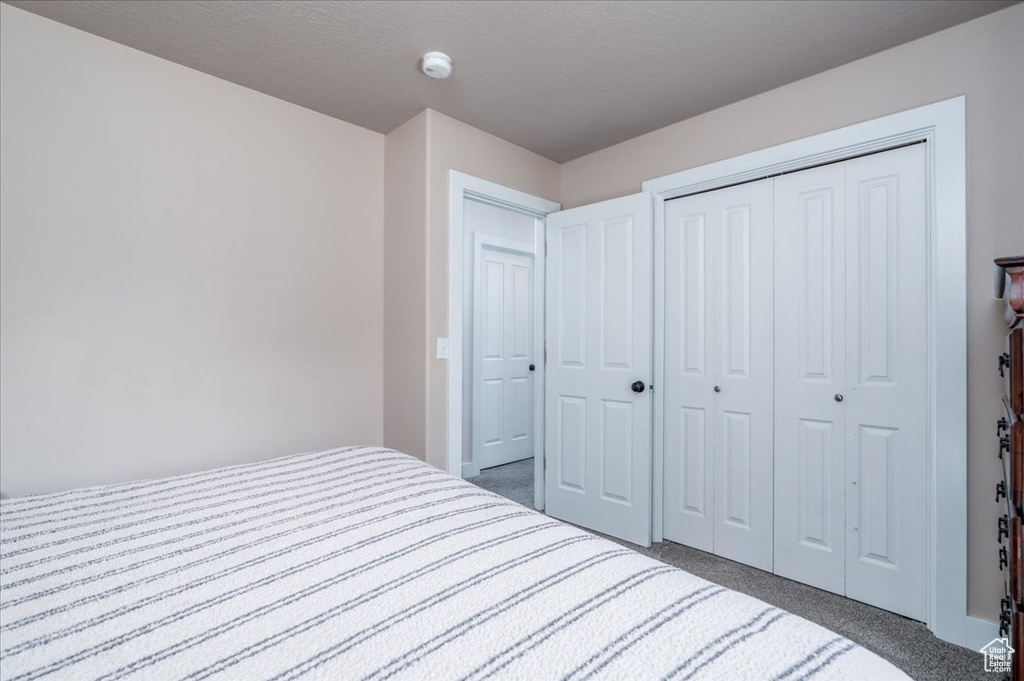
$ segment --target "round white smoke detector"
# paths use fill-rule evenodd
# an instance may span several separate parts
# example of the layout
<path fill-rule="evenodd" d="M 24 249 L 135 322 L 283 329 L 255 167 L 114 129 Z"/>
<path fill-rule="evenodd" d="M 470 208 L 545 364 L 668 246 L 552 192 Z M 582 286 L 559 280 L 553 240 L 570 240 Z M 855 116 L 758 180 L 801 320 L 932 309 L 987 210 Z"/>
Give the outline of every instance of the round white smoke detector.
<path fill-rule="evenodd" d="M 450 57 L 442 52 L 432 51 L 423 55 L 421 66 L 423 73 L 429 77 L 436 79 L 446 79 L 451 76 L 453 69 L 452 61 Z"/>

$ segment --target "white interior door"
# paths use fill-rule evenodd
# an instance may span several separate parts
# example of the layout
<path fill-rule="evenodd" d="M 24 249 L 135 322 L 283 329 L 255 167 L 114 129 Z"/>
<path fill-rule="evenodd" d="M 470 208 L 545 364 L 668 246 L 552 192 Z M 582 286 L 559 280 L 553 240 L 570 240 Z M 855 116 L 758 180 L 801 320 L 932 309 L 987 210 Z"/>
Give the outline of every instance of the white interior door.
<path fill-rule="evenodd" d="M 920 144 L 846 162 L 847 386 L 845 395 L 847 470 L 847 530 L 846 595 L 921 621 L 927 617 L 926 504 L 926 401 L 927 293 L 925 187 L 925 146 Z"/>
<path fill-rule="evenodd" d="M 773 201 L 771 180 L 745 184 L 715 192 L 717 228 L 715 323 L 717 380 L 715 391 L 715 510 L 714 553 L 765 570 L 772 570 L 773 498 L 773 297 Z"/>
<path fill-rule="evenodd" d="M 773 387 L 772 180 L 765 180 L 667 202 L 665 218 L 665 292 L 664 537 L 763 569 L 772 569 Z"/>
<path fill-rule="evenodd" d="M 664 365 L 665 383 L 663 387 L 664 409 L 664 515 L 663 534 L 665 538 L 709 552 L 714 551 L 714 491 L 715 391 L 717 376 L 715 329 L 716 214 L 714 191 L 669 201 L 665 208 L 664 233 L 665 254 Z"/>
<path fill-rule="evenodd" d="M 547 369 L 545 393 L 546 510 L 549 515 L 645 546 L 651 543 L 651 410 L 650 383 L 652 351 L 652 234 L 650 194 L 643 193 L 547 215 L 547 286 L 546 291 Z"/>
<path fill-rule="evenodd" d="M 845 182 L 844 164 L 838 163 L 781 176 L 775 180 L 776 287 L 775 400 L 775 504 L 774 571 L 780 575 L 840 594 L 845 594 L 845 406 L 835 398 L 844 392 L 846 371 Z"/>
<path fill-rule="evenodd" d="M 474 297 L 474 364 L 473 419 L 474 457 L 483 469 L 533 457 L 533 361 L 532 350 L 534 342 L 533 315 L 533 276 L 534 258 L 530 255 L 493 248 L 482 244 L 477 236 Z"/>
<path fill-rule="evenodd" d="M 921 621 L 927 618 L 926 366 L 927 328 L 924 145 L 916 145 L 776 178 L 776 489 L 775 572 Z"/>

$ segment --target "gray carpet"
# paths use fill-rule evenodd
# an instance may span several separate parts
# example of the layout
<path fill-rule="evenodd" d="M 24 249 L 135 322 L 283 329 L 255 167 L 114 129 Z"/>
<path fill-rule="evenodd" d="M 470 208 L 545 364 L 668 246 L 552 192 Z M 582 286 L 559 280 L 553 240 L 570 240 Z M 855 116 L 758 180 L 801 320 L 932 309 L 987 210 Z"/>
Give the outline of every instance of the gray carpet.
<path fill-rule="evenodd" d="M 940 640 L 934 637 L 923 624 L 886 611 L 697 550 L 667 541 L 644 548 L 608 537 L 613 540 L 658 560 L 786 610 L 833 630 L 888 660 L 916 680 L 965 681 L 972 679 L 993 681 L 999 676 L 983 672 L 982 654 Z M 486 470 L 469 481 L 533 509 L 533 459 Z"/>
<path fill-rule="evenodd" d="M 479 476 L 468 480 L 480 487 L 496 493 L 532 509 L 534 508 L 534 460 L 530 458 L 525 460 L 493 468 L 483 470 Z"/>

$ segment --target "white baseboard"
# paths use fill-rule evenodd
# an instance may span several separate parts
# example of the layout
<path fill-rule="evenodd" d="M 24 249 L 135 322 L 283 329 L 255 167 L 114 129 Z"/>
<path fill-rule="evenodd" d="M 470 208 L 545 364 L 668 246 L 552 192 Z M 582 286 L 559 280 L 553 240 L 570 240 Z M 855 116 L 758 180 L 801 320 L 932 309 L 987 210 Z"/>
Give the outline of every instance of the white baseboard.
<path fill-rule="evenodd" d="M 967 615 L 966 617 L 965 630 L 965 641 L 961 644 L 965 647 L 974 651 L 980 651 L 981 648 L 999 636 L 999 628 L 997 623 Z"/>
<path fill-rule="evenodd" d="M 468 479 L 476 477 L 480 475 L 480 470 L 479 466 L 471 462 L 464 462 L 462 465 L 462 475 L 463 479 Z"/>

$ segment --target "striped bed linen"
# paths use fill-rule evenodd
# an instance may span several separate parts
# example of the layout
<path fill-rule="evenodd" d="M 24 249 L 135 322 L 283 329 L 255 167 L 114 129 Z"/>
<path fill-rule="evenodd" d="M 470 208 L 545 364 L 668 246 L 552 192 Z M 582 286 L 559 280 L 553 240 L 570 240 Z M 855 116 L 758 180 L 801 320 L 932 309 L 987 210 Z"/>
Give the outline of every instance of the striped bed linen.
<path fill-rule="evenodd" d="M 42 679 L 433 679 L 779 679 L 879 679 L 907 678 L 888 662 L 820 626 L 539 514 L 393 450 L 355 446 L 169 478 L 4 500 L 0 504 L 0 679 L 15 681 Z"/>

